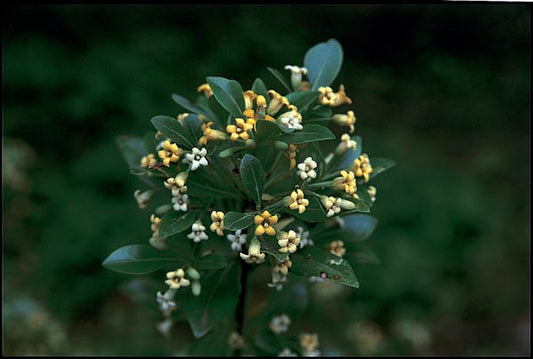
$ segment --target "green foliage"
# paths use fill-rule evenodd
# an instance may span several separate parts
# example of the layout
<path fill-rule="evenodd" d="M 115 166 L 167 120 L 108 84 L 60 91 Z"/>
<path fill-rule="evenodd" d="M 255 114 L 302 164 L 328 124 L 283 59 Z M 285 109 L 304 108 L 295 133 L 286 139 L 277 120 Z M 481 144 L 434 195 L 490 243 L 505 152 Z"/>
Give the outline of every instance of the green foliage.
<path fill-rule="evenodd" d="M 326 42 L 318 44 L 307 51 L 304 60 L 304 65 L 308 71 L 308 76 L 312 86 L 312 91 L 316 91 L 320 87 L 327 87 L 335 80 L 341 68 L 343 59 L 343 51 L 341 45 L 335 39 L 331 39 Z"/>
<path fill-rule="evenodd" d="M 228 111 L 231 116 L 236 117 L 241 117 L 244 106 L 243 92 L 240 84 L 234 80 L 230 80 L 220 77 L 207 77 L 207 82 L 210 86 L 216 99 L 223 108 Z"/>
<path fill-rule="evenodd" d="M 151 119 L 151 121 L 155 128 L 163 133 L 167 137 L 171 140 L 179 143 L 183 144 L 189 148 L 194 147 L 194 140 L 191 136 L 177 120 L 167 116 L 156 116 Z"/>
<path fill-rule="evenodd" d="M 139 244 L 122 247 L 114 251 L 103 261 L 102 265 L 107 268 L 121 273 L 141 275 L 149 273 L 165 267 L 174 266 L 180 266 L 184 264 L 184 261 L 174 255 L 170 255 L 169 253 L 161 252 L 148 245 Z"/>
<path fill-rule="evenodd" d="M 226 229 L 231 230 L 240 230 L 245 229 L 252 225 L 255 213 L 240 213 L 231 211 L 226 213 L 224 219 L 224 224 Z"/>
<path fill-rule="evenodd" d="M 258 159 L 251 155 L 246 154 L 242 159 L 239 170 L 241 177 L 243 183 L 246 189 L 255 202 L 259 205 L 261 204 L 261 199 L 266 179 L 265 178 L 265 174 L 262 166 Z"/>

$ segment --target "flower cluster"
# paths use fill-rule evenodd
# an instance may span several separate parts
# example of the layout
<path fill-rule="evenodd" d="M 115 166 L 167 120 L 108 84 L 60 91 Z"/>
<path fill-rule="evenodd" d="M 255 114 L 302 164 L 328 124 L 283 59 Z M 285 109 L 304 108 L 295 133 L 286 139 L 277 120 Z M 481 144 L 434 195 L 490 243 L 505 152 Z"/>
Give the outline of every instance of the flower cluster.
<path fill-rule="evenodd" d="M 331 40 L 310 50 L 304 59 L 305 66 L 286 65 L 290 78 L 289 82 L 278 72 L 274 73 L 281 83 L 270 87 L 258 78 L 250 88 L 243 88 L 238 82 L 220 77 L 207 77 L 206 82 L 197 86 L 198 98 L 195 104 L 178 95 L 173 96 L 174 101 L 189 112 L 151 118 L 156 131 L 142 139 L 132 139 L 121 147 L 129 161 L 132 173 L 140 176 L 151 187 L 144 191 L 138 190 L 133 194 L 140 208 L 151 212 L 151 237 L 148 243 L 159 251 L 166 251 L 185 267 L 166 272 L 167 293 L 156 293 L 161 311 L 167 316 L 178 307 L 173 299 L 177 291 L 190 290 L 196 295 L 201 295 L 198 267 L 200 272 L 222 274 L 235 272 L 225 269 L 237 265 L 252 269 L 259 265 L 268 265 L 273 280 L 267 285 L 281 291 L 288 282 L 291 274 L 330 279 L 355 288 L 358 284 L 347 259 L 352 248 L 350 238 L 322 239 L 330 228 L 339 228 L 362 212 L 369 212 L 376 198 L 377 188 L 366 185 L 377 174 L 392 166 L 390 160 L 372 158 L 362 151 L 360 137 L 354 136 L 356 119 L 352 101 L 342 83 L 335 92 L 331 86 L 341 64 L 332 57 L 343 58 L 337 41 Z M 317 353 L 318 340 L 316 335 L 308 334 L 301 337 L 302 352 L 308 354 Z M 270 328 L 281 333 L 288 323 L 283 318 L 272 322 Z M 342 278 L 335 274 L 338 265 L 345 266 Z M 234 335 L 232 341 L 234 347 L 241 346 L 238 336 Z M 330 72 L 317 75 L 318 67 Z M 325 57 L 319 54 L 327 50 L 330 55 Z M 334 61 L 324 67 L 323 61 Z M 331 268 L 331 276 L 323 268 Z"/>

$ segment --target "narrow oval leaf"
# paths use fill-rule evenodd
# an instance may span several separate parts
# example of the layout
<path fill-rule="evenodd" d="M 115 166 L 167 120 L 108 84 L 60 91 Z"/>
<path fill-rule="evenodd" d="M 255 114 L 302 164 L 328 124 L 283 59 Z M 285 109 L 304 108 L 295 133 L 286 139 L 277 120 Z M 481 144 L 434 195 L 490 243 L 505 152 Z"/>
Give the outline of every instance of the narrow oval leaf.
<path fill-rule="evenodd" d="M 343 217 L 344 223 L 344 229 L 353 232 L 353 240 L 358 241 L 362 241 L 369 237 L 375 229 L 378 222 L 377 218 L 367 214 L 352 214 Z"/>
<path fill-rule="evenodd" d="M 260 120 L 256 122 L 257 133 L 256 138 L 258 143 L 268 141 L 274 141 L 280 137 L 282 130 L 279 125 L 273 122 L 266 120 Z"/>
<path fill-rule="evenodd" d="M 144 274 L 149 273 L 170 265 L 178 266 L 185 263 L 185 259 L 176 257 L 166 252 L 162 252 L 149 245 L 141 244 L 135 244 L 122 247 L 114 251 L 103 261 L 102 265 L 106 268 L 117 272 L 129 274 Z"/>
<path fill-rule="evenodd" d="M 312 91 L 316 91 L 320 87 L 325 87 L 330 85 L 335 79 L 340 71 L 343 60 L 343 51 L 341 46 L 338 41 L 334 39 L 331 39 L 326 42 L 320 43 L 314 46 L 308 50 L 304 58 L 304 66 L 308 71 L 307 75 L 312 85 Z"/>
<path fill-rule="evenodd" d="M 201 294 L 197 297 L 193 296 L 191 292 L 186 292 L 177 296 L 179 304 L 185 311 L 191 328 L 195 337 L 200 338 L 209 332 L 213 326 L 217 324 L 222 319 L 228 315 L 232 315 L 236 306 L 241 289 L 240 282 L 241 268 L 239 262 L 234 261 L 222 270 L 214 270 L 202 275 L 200 279 L 201 287 Z"/>
<path fill-rule="evenodd" d="M 293 105 L 297 107 L 300 113 L 306 110 L 308 106 L 316 102 L 319 92 L 293 92 L 295 93 L 290 93 L 286 96 L 289 102 Z"/>
<path fill-rule="evenodd" d="M 250 195 L 258 205 L 261 203 L 261 197 L 263 192 L 263 188 L 266 180 L 264 171 L 262 166 L 259 160 L 255 157 L 247 153 L 243 158 L 241 162 L 240 169 L 240 173 L 242 181 L 246 189 Z"/>
<path fill-rule="evenodd" d="M 190 139 L 189 136 L 183 127 L 178 121 L 177 119 L 167 116 L 163 116 L 159 115 L 152 118 L 151 121 L 155 128 L 163 133 L 164 136 L 168 137 L 172 141 L 179 145 L 184 146 L 190 148 L 194 147 L 194 141 L 191 137 Z"/>
<path fill-rule="evenodd" d="M 121 153 L 128 164 L 130 168 L 140 168 L 140 161 L 142 157 L 148 154 L 145 143 L 141 138 L 123 135 L 117 137 L 116 140 L 117 145 Z"/>
<path fill-rule="evenodd" d="M 195 115 L 188 115 L 183 121 L 182 127 L 183 127 L 186 132 L 188 136 L 188 137 L 194 139 L 194 144 L 198 143 L 199 138 L 203 135 L 203 133 L 201 129 L 201 120 Z"/>
<path fill-rule="evenodd" d="M 375 157 L 370 159 L 373 170 L 373 171 L 370 176 L 370 178 L 372 178 L 389 169 L 397 165 L 396 164 L 393 160 L 392 160 L 384 158 Z"/>
<path fill-rule="evenodd" d="M 306 222 L 316 223 L 323 222 L 330 218 L 326 216 L 326 214 L 324 211 L 320 202 L 317 198 L 313 196 L 308 196 L 306 193 L 305 197 L 309 200 L 309 204 L 304 212 L 300 214 L 297 210 L 292 210 L 287 207 L 283 207 L 284 212 Z"/>
<path fill-rule="evenodd" d="M 192 113 L 199 114 L 206 116 L 208 116 L 208 114 L 204 110 L 197 106 L 192 104 L 189 100 L 177 94 L 172 94 L 172 98 L 176 103 Z"/>
<path fill-rule="evenodd" d="M 218 269 L 226 267 L 228 264 L 225 258 L 218 254 L 214 253 L 211 253 L 198 258 L 194 266 L 198 270 L 207 270 Z"/>
<path fill-rule="evenodd" d="M 289 93 L 292 92 L 291 86 L 288 83 L 283 74 L 276 69 L 269 67 L 267 67 L 267 70 L 271 72 L 271 73 L 285 88 Z"/>
<path fill-rule="evenodd" d="M 216 99 L 222 107 L 228 111 L 233 117 L 243 117 L 242 112 L 244 109 L 244 100 L 242 87 L 237 81 L 231 80 L 221 77 L 207 77 L 207 81 L 211 88 Z"/>
<path fill-rule="evenodd" d="M 196 212 L 184 212 L 172 211 L 163 216 L 160 223 L 159 232 L 159 237 L 168 237 L 178 233 L 182 232 L 190 228 L 198 216 Z"/>
<path fill-rule="evenodd" d="M 319 141 L 333 139 L 335 139 L 335 135 L 327 127 L 315 124 L 310 124 L 303 126 L 302 130 L 295 131 L 291 133 L 285 133 L 279 137 L 280 140 L 289 143 L 294 144 L 298 144 Z"/>
<path fill-rule="evenodd" d="M 266 100 L 267 98 L 268 100 L 268 91 L 266 86 L 262 80 L 263 79 L 257 78 L 254 82 L 252 86 L 252 90 L 255 94 L 264 96 Z"/>
<path fill-rule="evenodd" d="M 229 230 L 235 231 L 240 230 L 247 228 L 252 225 L 255 213 L 242 213 L 231 211 L 226 213 L 224 217 L 224 227 Z"/>
<path fill-rule="evenodd" d="M 311 247 L 307 246 L 291 256 L 291 260 L 293 264 L 291 268 L 291 273 L 308 277 L 314 276 L 334 281 L 338 283 L 357 288 L 359 287 L 359 283 L 349 263 L 341 257 L 332 254 L 315 246 Z"/>

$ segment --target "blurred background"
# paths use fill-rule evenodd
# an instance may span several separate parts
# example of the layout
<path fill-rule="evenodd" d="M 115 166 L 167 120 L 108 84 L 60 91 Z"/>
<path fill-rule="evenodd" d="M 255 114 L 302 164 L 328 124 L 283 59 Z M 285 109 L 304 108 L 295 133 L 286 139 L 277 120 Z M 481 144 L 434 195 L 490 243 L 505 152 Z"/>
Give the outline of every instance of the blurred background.
<path fill-rule="evenodd" d="M 158 114 L 174 116 L 183 111 L 170 99 L 173 92 L 194 100 L 197 86 L 209 75 L 236 79 L 248 89 L 258 76 L 268 84 L 277 83 L 265 67 L 283 68 L 286 64 L 301 65 L 307 48 L 335 37 L 344 48 L 344 66 L 335 84 L 344 83 L 357 117 L 356 134 L 362 136 L 366 154 L 394 159 L 398 165 L 373 181 L 378 190 L 373 212 L 380 224 L 366 243 L 379 259 L 379 264 L 357 264 L 354 269 L 362 287 L 357 290 L 335 286 L 317 286 L 310 296 L 309 311 L 303 326 L 319 334 L 324 354 L 363 355 L 497 355 L 530 353 L 530 122 L 530 8 L 524 5 L 478 5 L 364 6 L 274 5 L 89 6 L 85 5 L 12 6 L 3 9 L 3 149 L 3 355 L 169 355 L 183 352 L 183 346 L 194 340 L 186 323 L 175 325 L 169 341 L 154 328 L 161 315 L 132 301 L 119 289 L 132 277 L 105 270 L 100 263 L 113 250 L 125 244 L 146 243 L 150 235 L 148 213 L 139 209 L 132 194 L 140 183 L 130 173 L 116 146 L 115 137 L 121 134 L 140 135 L 151 129 L 150 118 Z"/>

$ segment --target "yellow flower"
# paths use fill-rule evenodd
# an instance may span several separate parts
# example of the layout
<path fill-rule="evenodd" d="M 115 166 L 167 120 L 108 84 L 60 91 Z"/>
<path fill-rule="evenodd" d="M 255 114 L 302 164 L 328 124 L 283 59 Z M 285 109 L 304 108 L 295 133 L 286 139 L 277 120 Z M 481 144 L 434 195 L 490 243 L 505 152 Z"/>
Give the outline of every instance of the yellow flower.
<path fill-rule="evenodd" d="M 161 131 L 157 131 L 154 137 L 156 138 L 154 139 L 161 140 L 159 139 L 163 138 L 163 133 Z"/>
<path fill-rule="evenodd" d="M 272 269 L 272 271 L 276 273 L 280 273 L 283 275 L 287 275 L 288 273 L 289 268 L 293 267 L 292 266 L 292 263 L 288 255 L 287 258 L 283 261 L 285 262 L 280 262 L 277 260 L 275 260 L 275 264 Z"/>
<path fill-rule="evenodd" d="M 336 96 L 332 88 L 328 86 L 329 87 L 319 87 L 318 90 L 320 92 L 318 100 L 321 105 L 326 105 L 333 106 L 336 100 Z"/>
<path fill-rule="evenodd" d="M 158 237 L 159 232 L 159 228 L 161 220 L 161 218 L 155 216 L 155 214 L 152 214 L 150 218 L 151 224 L 151 230 L 153 231 L 154 235 L 157 235 Z"/>
<path fill-rule="evenodd" d="M 334 215 L 339 213 L 341 210 L 341 203 L 342 199 L 340 198 L 331 197 L 325 196 L 321 196 L 320 198 L 322 203 L 324 206 L 327 213 L 326 214 L 327 217 L 330 217 Z"/>
<path fill-rule="evenodd" d="M 159 157 L 163 160 L 163 164 L 167 167 L 170 167 L 170 162 L 177 162 L 181 153 L 181 151 L 177 145 L 178 144 L 172 143 L 168 140 L 166 140 L 163 145 L 163 149 L 159 151 L 158 152 Z"/>
<path fill-rule="evenodd" d="M 205 96 L 209 98 L 209 97 L 213 95 L 213 93 L 208 83 L 204 83 L 197 88 L 197 92 L 199 92 L 203 91 Z"/>
<path fill-rule="evenodd" d="M 287 106 L 291 105 L 290 104 L 288 100 L 285 96 L 283 96 L 274 90 L 269 90 L 268 93 L 272 98 L 269 104 L 267 109 L 267 113 L 270 115 L 275 115 L 283 106 L 283 105 Z"/>
<path fill-rule="evenodd" d="M 354 172 L 342 170 L 340 173 L 341 177 L 336 178 L 333 182 L 333 184 L 334 188 L 338 189 L 343 190 L 348 194 L 349 194 L 353 195 L 356 191 L 357 189 Z"/>
<path fill-rule="evenodd" d="M 351 148 L 355 151 L 357 147 L 357 142 L 351 139 L 350 135 L 348 133 L 344 133 L 341 137 L 341 141 L 337 146 L 335 150 L 335 155 L 340 155 L 344 153 L 349 149 Z"/>
<path fill-rule="evenodd" d="M 278 245 L 280 246 L 279 251 L 281 253 L 293 253 L 297 250 L 297 246 L 298 246 L 301 240 L 300 236 L 293 230 L 289 230 L 288 232 L 283 232 L 285 231 L 280 232 L 278 239 Z"/>
<path fill-rule="evenodd" d="M 276 232 L 273 226 L 278 222 L 278 216 L 276 215 L 272 216 L 269 212 L 265 210 L 261 215 L 256 215 L 254 218 L 254 222 L 257 226 L 255 232 L 255 236 L 260 236 L 265 233 L 271 236 L 275 236 Z"/>
<path fill-rule="evenodd" d="M 335 255 L 341 257 L 345 254 L 346 250 L 344 247 L 344 245 L 343 241 L 339 240 L 337 240 L 332 242 L 328 245 L 329 251 L 330 253 Z"/>
<path fill-rule="evenodd" d="M 188 188 L 185 184 L 186 179 L 187 181 L 188 173 L 186 172 L 181 172 L 174 177 L 170 177 L 164 182 L 164 186 L 168 189 L 170 189 L 172 193 L 172 196 L 176 197 L 186 192 Z"/>
<path fill-rule="evenodd" d="M 249 135 L 247 131 L 249 131 L 253 129 L 253 124 L 248 121 L 248 119 L 246 123 L 242 118 L 236 118 L 235 120 L 236 124 L 234 125 L 229 125 L 226 127 L 226 131 L 230 134 L 230 140 L 235 141 L 240 138 L 240 139 L 245 140 L 245 141 L 249 139 Z"/>
<path fill-rule="evenodd" d="M 180 268 L 175 271 L 171 271 L 166 273 L 167 281 L 166 279 L 165 283 L 170 286 L 171 289 L 178 289 L 181 287 L 189 286 L 190 285 L 190 281 L 184 278 L 185 274 L 185 272 Z"/>
<path fill-rule="evenodd" d="M 291 192 L 289 199 L 290 201 L 288 205 L 288 206 L 291 210 L 295 210 L 297 209 L 300 214 L 301 214 L 305 212 L 306 208 L 309 204 L 309 200 L 305 199 L 303 191 L 301 189 L 297 189 L 297 190 Z"/>
<path fill-rule="evenodd" d="M 369 179 L 369 175 L 373 172 L 373 169 L 371 165 L 367 154 L 362 154 L 359 158 L 355 159 L 353 163 L 352 169 L 355 174 L 356 177 L 364 177 L 366 183 Z"/>
<path fill-rule="evenodd" d="M 191 114 L 187 113 L 182 113 L 177 116 L 177 119 L 180 124 L 183 124 L 183 120 Z"/>
<path fill-rule="evenodd" d="M 243 95 L 245 103 L 245 109 L 252 109 L 254 100 L 257 98 L 257 94 L 255 94 L 252 90 L 248 90 L 243 93 Z"/>
<path fill-rule="evenodd" d="M 315 351 L 319 344 L 318 337 L 319 336 L 315 333 L 302 333 L 299 338 L 300 344 L 304 350 L 305 353 L 310 353 Z"/>
<path fill-rule="evenodd" d="M 351 111 L 351 110 L 346 113 L 348 114 L 336 114 L 332 117 L 332 121 L 340 125 L 345 126 L 349 126 L 350 128 L 350 133 L 354 133 L 354 125 L 356 121 L 356 118 L 353 111 Z"/>
<path fill-rule="evenodd" d="M 331 106 L 338 106 L 344 104 L 352 104 L 352 100 L 346 95 L 344 85 L 340 84 L 338 92 L 335 95 L 335 100 L 333 105 Z"/>
<path fill-rule="evenodd" d="M 204 134 L 198 141 L 199 145 L 205 146 L 209 140 L 225 140 L 227 137 L 225 133 L 221 131 L 214 129 L 210 128 L 213 123 L 212 121 L 206 123 L 202 123 L 201 128 Z"/>
<path fill-rule="evenodd" d="M 296 167 L 296 152 L 298 147 L 296 145 L 290 144 L 289 145 L 288 149 L 289 153 L 290 165 L 290 169 Z"/>
<path fill-rule="evenodd" d="M 223 221 L 224 217 L 224 213 L 220 211 L 212 211 L 211 216 L 211 218 L 213 222 L 210 227 L 210 230 L 214 232 L 219 236 L 223 236 L 224 234 L 224 223 Z"/>
<path fill-rule="evenodd" d="M 240 253 L 240 257 L 248 263 L 255 263 L 259 264 L 265 261 L 265 253 L 260 252 L 261 246 L 261 245 L 259 241 L 254 237 L 251 241 L 248 250 L 248 254 Z"/>
<path fill-rule="evenodd" d="M 141 166 L 147 168 L 149 168 L 157 164 L 157 160 L 155 158 L 154 154 L 149 154 L 146 156 L 142 157 L 141 162 Z"/>
<path fill-rule="evenodd" d="M 376 187 L 372 186 L 369 186 L 368 188 L 368 192 L 371 198 L 372 202 L 375 202 L 376 198 L 377 191 Z"/>

